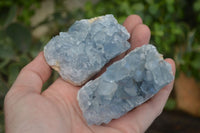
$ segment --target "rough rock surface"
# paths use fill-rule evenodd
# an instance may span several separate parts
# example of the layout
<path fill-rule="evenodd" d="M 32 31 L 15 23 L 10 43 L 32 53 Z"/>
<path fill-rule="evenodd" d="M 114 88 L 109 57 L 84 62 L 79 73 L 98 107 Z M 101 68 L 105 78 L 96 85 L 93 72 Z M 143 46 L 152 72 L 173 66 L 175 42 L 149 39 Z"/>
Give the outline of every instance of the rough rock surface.
<path fill-rule="evenodd" d="M 80 107 L 83 113 L 84 117 L 89 125 L 94 124 L 99 125 L 103 123 L 109 123 L 113 119 L 118 118 L 134 108 L 135 107 L 145 102 L 155 94 L 162 88 L 169 83 L 174 79 L 171 68 L 170 64 L 163 60 L 162 55 L 157 52 L 155 46 L 149 44 L 141 47 L 137 48 L 131 52 L 121 60 L 114 63 L 109 67 L 107 68 L 106 72 L 96 79 L 90 81 L 79 90 L 77 98 L 79 102 Z"/>
<path fill-rule="evenodd" d="M 128 40 L 130 36 L 126 29 L 122 25 L 118 24 L 117 20 L 111 15 L 107 15 L 103 16 L 90 19 L 84 19 L 76 22 L 69 28 L 68 32 L 60 32 L 60 34 L 51 39 L 48 43 L 44 48 L 44 53 L 47 63 L 53 68 L 58 71 L 62 78 L 76 85 L 81 85 L 86 82 L 89 78 L 98 72 L 109 60 L 122 53 L 129 49 L 130 45 L 127 40 Z"/>

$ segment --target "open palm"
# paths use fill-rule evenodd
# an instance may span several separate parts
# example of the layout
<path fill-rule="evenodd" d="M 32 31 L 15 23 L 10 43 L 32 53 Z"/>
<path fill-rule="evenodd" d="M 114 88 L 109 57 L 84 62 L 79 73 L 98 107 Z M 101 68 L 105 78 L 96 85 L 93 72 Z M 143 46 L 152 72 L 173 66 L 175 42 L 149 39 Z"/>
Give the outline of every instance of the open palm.
<path fill-rule="evenodd" d="M 51 69 L 45 61 L 44 56 L 42 51 L 34 60 L 22 69 L 15 82 L 6 96 L 5 101 L 5 114 L 6 132 L 9 133 L 78 133 L 88 133 L 92 132 L 99 133 L 134 133 L 144 132 L 150 125 L 153 121 L 162 111 L 166 101 L 170 93 L 173 86 L 173 82 L 168 85 L 159 91 L 155 96 L 145 103 L 141 105 L 119 119 L 113 120 L 108 124 L 104 124 L 100 126 L 88 126 L 82 115 L 82 113 L 79 107 L 76 99 L 78 90 L 80 89 L 80 87 L 76 87 L 70 84 L 59 78 L 50 86 L 43 92 L 40 91 L 43 85 L 51 75 Z M 131 15 L 125 20 L 124 25 L 127 29 L 131 35 L 130 41 L 131 45 L 131 50 L 135 48 L 144 44 L 148 44 L 150 37 L 150 31 L 148 27 L 142 23 L 142 21 L 140 17 L 136 15 Z M 106 67 L 113 62 L 121 58 L 126 54 L 124 53 L 111 61 L 108 65 L 107 64 L 101 72 L 105 71 Z M 175 66 L 173 60 L 169 59 L 165 59 L 172 65 L 173 72 L 175 73 Z"/>

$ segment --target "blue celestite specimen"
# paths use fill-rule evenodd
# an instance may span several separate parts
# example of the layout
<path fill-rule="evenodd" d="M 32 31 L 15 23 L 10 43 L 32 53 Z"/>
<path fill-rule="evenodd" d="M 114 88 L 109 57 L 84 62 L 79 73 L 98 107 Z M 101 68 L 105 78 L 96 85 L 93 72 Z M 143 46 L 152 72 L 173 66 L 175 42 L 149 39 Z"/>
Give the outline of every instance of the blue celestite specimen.
<path fill-rule="evenodd" d="M 162 55 L 157 52 L 155 46 L 149 44 L 141 47 L 137 48 L 131 52 L 121 60 L 114 63 L 109 67 L 107 68 L 106 72 L 96 79 L 90 81 L 79 90 L 77 98 L 79 102 L 79 105 L 83 113 L 84 117 L 89 125 L 94 124 L 99 125 L 103 123 L 109 123 L 112 119 L 116 119 L 123 115 L 135 107 L 145 102 L 155 94 L 162 88 L 173 80 L 174 78 L 170 64 L 163 60 Z"/>
<path fill-rule="evenodd" d="M 76 85 L 81 85 L 86 82 L 89 78 L 95 74 L 111 59 L 124 52 L 130 48 L 130 45 L 127 40 L 128 40 L 130 36 L 127 30 L 122 25 L 118 24 L 117 20 L 111 15 L 107 15 L 89 19 L 84 19 L 76 22 L 69 28 L 68 32 L 60 32 L 60 34 L 51 39 L 48 43 L 44 48 L 44 52 L 45 58 L 48 64 L 53 68 L 58 71 L 62 78 Z"/>

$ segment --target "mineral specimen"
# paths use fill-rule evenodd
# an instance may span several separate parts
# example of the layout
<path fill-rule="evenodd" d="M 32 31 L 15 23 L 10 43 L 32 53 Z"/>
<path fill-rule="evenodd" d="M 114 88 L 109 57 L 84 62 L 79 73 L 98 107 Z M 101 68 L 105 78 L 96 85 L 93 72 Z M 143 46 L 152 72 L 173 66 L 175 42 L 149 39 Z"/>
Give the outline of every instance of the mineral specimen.
<path fill-rule="evenodd" d="M 89 125 L 94 124 L 99 125 L 103 123 L 109 123 L 113 119 L 118 118 L 126 113 L 135 107 L 145 102 L 155 94 L 162 88 L 169 83 L 174 79 L 171 68 L 170 64 L 163 60 L 162 55 L 157 52 L 155 46 L 149 44 L 141 47 L 137 48 L 131 52 L 121 60 L 114 63 L 109 67 L 107 68 L 106 72 L 96 79 L 90 81 L 79 90 L 77 98 L 79 102 L 79 105 L 83 113 L 84 117 Z"/>
<path fill-rule="evenodd" d="M 81 85 L 86 82 L 89 78 L 98 72 L 109 60 L 122 53 L 129 49 L 130 45 L 127 40 L 128 40 L 130 36 L 126 29 L 122 25 L 118 24 L 117 20 L 111 15 L 107 15 L 89 19 L 84 19 L 76 22 L 69 28 L 68 32 L 62 32 L 58 35 L 49 41 L 47 45 L 44 48 L 44 53 L 47 63 L 53 68 L 58 71 L 62 78 L 76 85 Z"/>

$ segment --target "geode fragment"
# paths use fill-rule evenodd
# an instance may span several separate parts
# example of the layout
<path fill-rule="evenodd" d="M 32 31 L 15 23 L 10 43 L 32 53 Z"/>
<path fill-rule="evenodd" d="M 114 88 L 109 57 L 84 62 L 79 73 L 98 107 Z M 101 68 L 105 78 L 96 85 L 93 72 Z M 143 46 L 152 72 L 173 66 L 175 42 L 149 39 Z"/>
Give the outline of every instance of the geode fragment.
<path fill-rule="evenodd" d="M 128 40 L 130 36 L 126 29 L 122 25 L 118 24 L 117 20 L 111 15 L 106 15 L 104 16 L 98 17 L 91 19 L 84 19 L 76 22 L 69 28 L 68 32 L 60 32 L 60 34 L 51 39 L 48 43 L 44 48 L 44 53 L 47 63 L 59 73 L 63 79 L 68 81 L 76 85 L 81 85 L 86 82 L 89 78 L 98 72 L 110 60 L 116 56 L 124 52 L 130 48 L 130 45 L 127 40 Z"/>
<path fill-rule="evenodd" d="M 96 79 L 90 81 L 79 90 L 77 98 L 79 102 L 79 105 L 83 113 L 84 117 L 89 125 L 94 124 L 99 125 L 103 123 L 109 123 L 113 119 L 118 118 L 134 108 L 135 107 L 145 102 L 155 94 L 162 88 L 173 80 L 174 78 L 170 64 L 163 60 L 162 55 L 157 52 L 155 46 L 149 44 L 137 48 L 131 52 L 121 60 L 114 63 L 109 67 L 107 68 L 106 72 Z"/>

